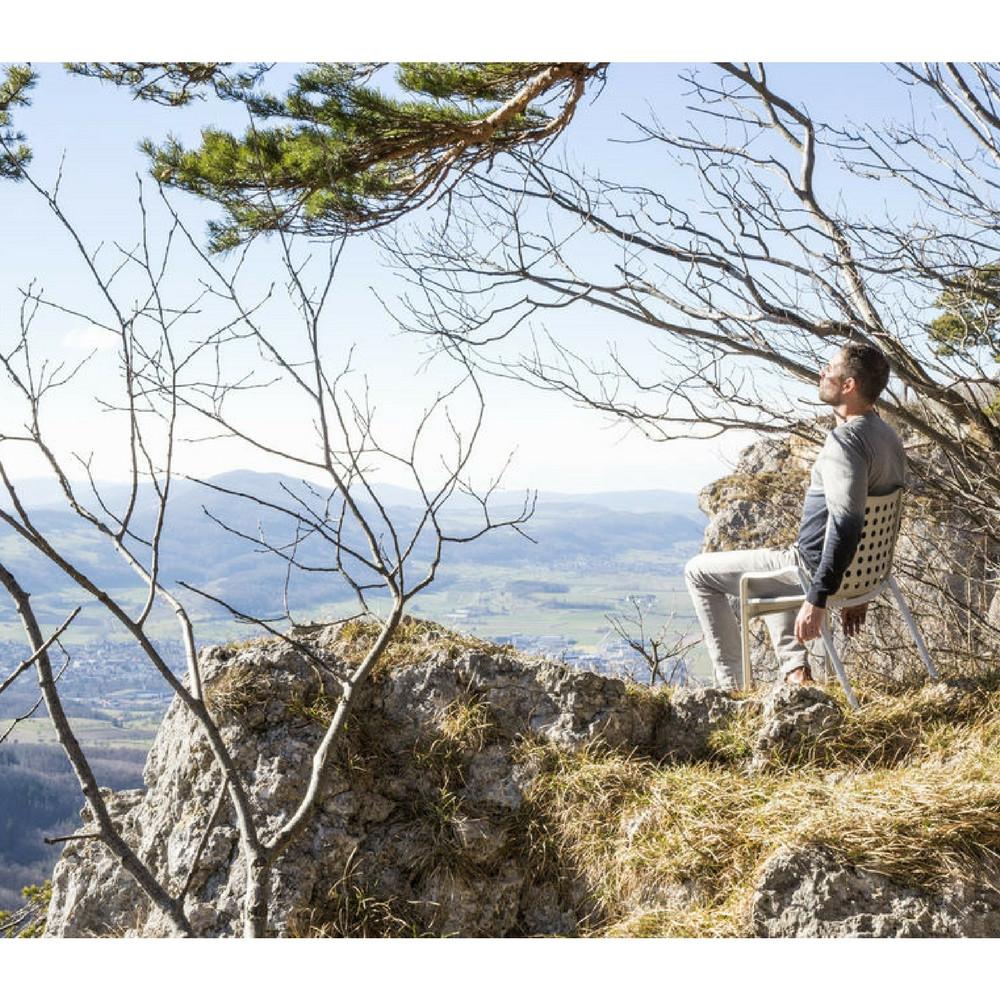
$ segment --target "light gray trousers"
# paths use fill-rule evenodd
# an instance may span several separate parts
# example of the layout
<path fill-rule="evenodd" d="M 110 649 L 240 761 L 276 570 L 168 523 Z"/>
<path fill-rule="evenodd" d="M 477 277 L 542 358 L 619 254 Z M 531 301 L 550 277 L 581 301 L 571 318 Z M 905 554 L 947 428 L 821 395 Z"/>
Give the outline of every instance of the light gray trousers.
<path fill-rule="evenodd" d="M 741 673 L 741 640 L 739 624 L 728 597 L 739 597 L 740 576 L 747 572 L 774 571 L 767 580 L 753 582 L 750 593 L 756 597 L 804 596 L 797 569 L 797 553 L 793 548 L 781 549 L 768 548 L 699 554 L 686 563 L 685 579 L 703 634 L 718 686 L 731 689 L 739 685 Z M 783 675 L 808 663 L 806 648 L 794 638 L 794 625 L 798 610 L 794 609 L 763 616 Z"/>

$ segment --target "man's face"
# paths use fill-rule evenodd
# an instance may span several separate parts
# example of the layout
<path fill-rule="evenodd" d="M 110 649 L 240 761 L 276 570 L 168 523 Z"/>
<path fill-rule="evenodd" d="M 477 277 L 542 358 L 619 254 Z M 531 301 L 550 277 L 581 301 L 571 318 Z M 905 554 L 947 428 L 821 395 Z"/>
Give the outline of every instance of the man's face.
<path fill-rule="evenodd" d="M 819 398 L 822 402 L 834 406 L 838 405 L 843 401 L 844 385 L 845 376 L 843 370 L 843 362 L 842 353 L 838 352 L 827 364 L 820 369 L 819 384 Z"/>

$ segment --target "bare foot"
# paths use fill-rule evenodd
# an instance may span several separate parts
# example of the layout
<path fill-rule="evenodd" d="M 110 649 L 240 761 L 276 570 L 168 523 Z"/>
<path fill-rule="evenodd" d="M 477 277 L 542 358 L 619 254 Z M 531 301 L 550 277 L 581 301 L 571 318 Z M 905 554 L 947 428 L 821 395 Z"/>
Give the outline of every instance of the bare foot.
<path fill-rule="evenodd" d="M 802 686 L 814 683 L 814 679 L 807 664 L 799 667 L 795 668 L 784 675 L 784 683 L 793 686 Z"/>

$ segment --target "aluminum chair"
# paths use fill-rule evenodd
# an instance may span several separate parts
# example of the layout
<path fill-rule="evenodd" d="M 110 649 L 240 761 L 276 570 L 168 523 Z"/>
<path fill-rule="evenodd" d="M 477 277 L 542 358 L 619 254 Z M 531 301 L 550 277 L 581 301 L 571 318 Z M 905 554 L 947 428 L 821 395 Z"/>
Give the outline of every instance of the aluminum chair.
<path fill-rule="evenodd" d="M 921 658 L 932 681 L 939 678 L 925 644 L 902 594 L 891 573 L 892 559 L 900 525 L 903 489 L 898 490 L 883 496 L 869 496 L 866 500 L 863 528 L 857 551 L 845 573 L 840 588 L 827 601 L 828 613 L 821 630 L 821 636 L 828 660 L 833 666 L 851 707 L 857 708 L 858 704 L 835 646 L 829 624 L 832 611 L 871 602 L 888 588 L 914 640 Z M 749 687 L 751 682 L 750 640 L 749 622 L 751 618 L 800 607 L 811 583 L 803 569 L 798 567 L 803 594 L 780 597 L 751 597 L 754 582 L 774 577 L 771 571 L 745 573 L 741 578 L 739 591 L 742 647 L 743 687 Z"/>

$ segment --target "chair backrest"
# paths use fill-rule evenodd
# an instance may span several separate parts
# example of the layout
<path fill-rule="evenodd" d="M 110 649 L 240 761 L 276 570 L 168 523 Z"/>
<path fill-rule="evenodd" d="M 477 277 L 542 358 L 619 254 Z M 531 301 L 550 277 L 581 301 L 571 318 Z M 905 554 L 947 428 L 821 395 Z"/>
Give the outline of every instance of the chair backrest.
<path fill-rule="evenodd" d="M 872 591 L 882 591 L 891 574 L 893 556 L 901 519 L 903 488 L 883 496 L 869 496 L 866 500 L 864 524 L 857 551 L 845 573 L 840 588 L 832 597 L 838 602 L 858 597 Z"/>

